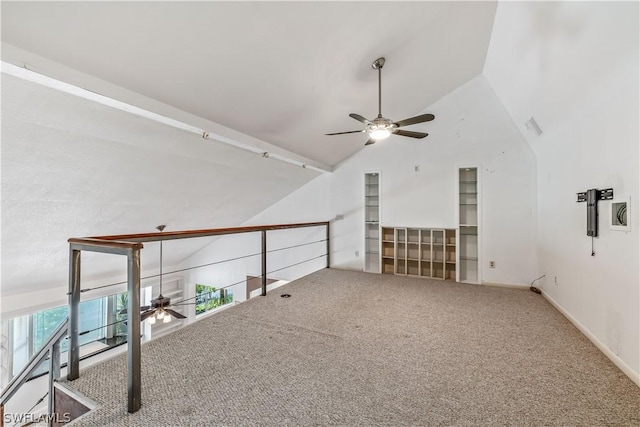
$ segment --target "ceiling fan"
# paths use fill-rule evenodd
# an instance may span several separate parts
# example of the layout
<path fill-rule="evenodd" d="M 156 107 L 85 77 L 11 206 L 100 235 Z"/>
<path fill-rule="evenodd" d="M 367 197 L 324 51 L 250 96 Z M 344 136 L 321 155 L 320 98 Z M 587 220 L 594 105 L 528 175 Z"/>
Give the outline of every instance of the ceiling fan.
<path fill-rule="evenodd" d="M 162 296 L 162 270 L 163 248 L 163 241 L 160 239 L 160 270 L 159 279 L 159 296 L 156 298 L 151 300 L 151 306 L 141 306 L 142 312 L 140 316 L 140 321 L 142 322 L 148 318 L 150 324 L 154 324 L 158 321 L 163 321 L 163 323 L 169 323 L 172 317 L 179 319 L 184 319 L 187 317 L 176 311 L 171 309 L 170 310 L 171 303 L 170 298 Z M 155 228 L 161 232 L 165 229 L 166 225 L 160 225 Z M 125 314 L 128 310 L 124 309 L 118 313 Z"/>
<path fill-rule="evenodd" d="M 420 132 L 402 130 L 398 128 L 419 123 L 431 121 L 436 117 L 432 114 L 425 114 L 402 120 L 395 122 L 382 116 L 381 111 L 381 71 L 385 63 L 385 58 L 382 57 L 375 60 L 372 64 L 372 68 L 378 70 L 378 108 L 379 112 L 377 117 L 373 120 L 369 120 L 358 114 L 352 113 L 348 115 L 366 125 L 366 129 L 351 131 L 325 134 L 329 136 L 356 133 L 369 133 L 369 138 L 365 145 L 369 145 L 373 144 L 377 141 L 386 138 L 392 134 L 421 139 L 429 134 Z"/>

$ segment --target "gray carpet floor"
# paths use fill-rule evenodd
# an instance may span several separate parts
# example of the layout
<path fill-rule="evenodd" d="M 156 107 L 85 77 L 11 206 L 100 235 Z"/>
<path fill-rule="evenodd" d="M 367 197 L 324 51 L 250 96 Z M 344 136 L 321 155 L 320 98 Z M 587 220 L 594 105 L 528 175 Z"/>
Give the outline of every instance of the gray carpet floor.
<path fill-rule="evenodd" d="M 79 379 L 69 384 L 102 406 L 74 424 L 92 426 L 435 426 L 444 425 L 467 426 L 640 426 L 640 389 L 542 297 L 529 291 L 325 269 L 175 332 L 143 345 L 142 409 L 133 415 L 126 412 L 126 360 L 124 354 L 82 372 Z M 291 293 L 291 298 L 280 298 L 283 293 Z"/>

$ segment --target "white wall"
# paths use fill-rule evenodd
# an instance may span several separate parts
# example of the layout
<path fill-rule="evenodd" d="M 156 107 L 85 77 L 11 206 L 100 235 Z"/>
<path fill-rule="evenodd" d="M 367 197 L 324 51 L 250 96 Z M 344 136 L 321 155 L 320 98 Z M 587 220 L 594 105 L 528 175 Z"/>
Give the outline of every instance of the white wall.
<path fill-rule="evenodd" d="M 456 193 L 457 167 L 479 165 L 482 182 L 481 194 L 483 202 L 481 210 L 482 256 L 485 265 L 491 260 L 496 261 L 496 269 L 483 268 L 482 282 L 513 284 L 525 284 L 530 282 L 536 274 L 535 233 L 535 161 L 534 156 L 502 107 L 484 78 L 480 75 L 424 110 L 437 116 L 435 121 L 410 128 L 430 133 L 426 139 L 418 140 L 393 136 L 386 140 L 365 148 L 339 166 L 333 174 L 332 199 L 335 214 L 345 214 L 345 220 L 336 223 L 334 229 L 334 266 L 361 270 L 363 260 L 354 256 L 356 249 L 362 253 L 363 237 L 363 173 L 368 170 L 379 170 L 381 174 L 381 224 L 391 226 L 456 227 Z"/>
<path fill-rule="evenodd" d="M 259 223 L 331 219 L 341 214 L 343 219 L 331 221 L 332 267 L 359 270 L 364 268 L 364 258 L 354 253 L 364 254 L 364 171 L 378 171 L 382 173 L 381 186 L 382 224 L 393 226 L 456 227 L 455 183 L 458 166 L 480 165 L 483 182 L 482 232 L 484 236 L 482 254 L 486 264 L 490 259 L 496 261 L 496 269 L 484 269 L 483 282 L 512 284 L 527 284 L 537 276 L 537 265 L 535 245 L 536 207 L 535 157 L 485 80 L 481 75 L 424 110 L 435 114 L 436 121 L 411 128 L 428 132 L 430 136 L 423 140 L 395 137 L 365 148 L 339 165 L 333 174 L 320 176 L 253 218 L 252 223 Z"/>
<path fill-rule="evenodd" d="M 233 290 L 234 302 L 243 302 L 246 297 L 246 276 L 260 276 L 262 271 L 261 256 L 261 232 L 253 232 L 219 237 L 206 247 L 181 263 L 180 268 L 194 268 L 184 272 L 185 298 L 194 303 L 196 283 L 217 288 L 232 286 L 227 289 Z M 326 253 L 326 232 L 324 226 L 305 228 L 267 231 L 267 275 L 268 279 L 289 280 L 296 279 L 326 266 L 326 257 L 322 256 Z M 267 225 L 269 224 L 306 221 L 281 218 L 259 223 Z M 185 312 L 193 322 L 195 316 L 194 305 L 187 305 Z"/>
<path fill-rule="evenodd" d="M 247 275 L 259 276 L 261 272 L 261 256 L 255 256 L 209 266 L 203 265 L 261 252 L 261 233 L 247 233 L 219 237 L 211 240 L 211 244 L 181 262 L 181 268 L 205 266 L 185 272 L 185 298 L 195 297 L 195 283 L 218 287 L 224 286 L 245 280 Z M 324 227 L 305 228 L 271 231 L 267 232 L 267 250 L 271 251 L 305 243 L 317 242 L 306 246 L 267 253 L 267 270 L 269 279 L 294 280 L 326 266 L 326 258 L 321 256 L 326 252 L 326 243 L 320 241 L 326 239 L 326 232 Z M 324 221 L 329 219 L 329 195 L 331 174 L 323 174 L 247 221 L 242 225 L 262 225 Z M 241 284 L 234 287 L 234 301 L 243 301 L 245 297 L 245 285 Z M 194 319 L 194 306 L 187 306 L 189 317 Z M 306 260 L 311 260 L 289 268 L 283 268 Z"/>
<path fill-rule="evenodd" d="M 310 259 L 315 258 L 311 261 L 278 271 L 268 277 L 289 280 L 293 280 L 303 276 L 326 266 L 326 257 L 317 258 L 326 253 L 326 242 L 321 241 L 326 239 L 326 230 L 324 226 L 317 227 L 271 231 L 267 235 L 268 250 L 288 247 L 305 243 L 317 242 L 306 246 L 269 253 L 267 261 L 269 271 L 277 270 Z M 332 174 L 323 174 L 308 183 L 279 201 L 248 221 L 246 225 L 260 225 L 327 221 L 332 219 L 331 206 L 330 183 L 332 179 Z"/>
<path fill-rule="evenodd" d="M 259 254 L 261 250 L 261 242 L 259 233 L 247 233 L 210 238 L 212 242 L 203 249 L 181 262 L 181 268 L 188 268 L 199 267 L 184 272 L 185 298 L 191 303 L 195 302 L 195 285 L 200 284 L 218 289 L 235 284 L 227 289 L 233 292 L 234 301 L 245 301 L 245 282 L 247 275 L 259 275 L 261 270 Z M 183 313 L 189 317 L 189 323 L 195 319 L 195 305 L 186 305 Z M 236 260 L 218 263 L 230 259 Z"/>
<path fill-rule="evenodd" d="M 68 237 L 74 237 L 135 233 L 154 230 L 156 224 L 168 224 L 167 231 L 233 226 L 250 218 L 317 176 L 319 172 L 246 151 L 144 118 L 26 80 L 2 73 L 2 207 L 2 277 L 0 288 L 2 316 L 17 309 L 16 304 L 32 310 L 57 298 L 66 299 L 68 276 Z M 126 268 L 125 257 L 84 252 L 82 256 L 83 287 L 91 280 L 120 275 Z M 166 265 L 174 264 L 201 248 L 196 238 L 173 243 L 164 255 Z M 143 266 L 158 266 L 158 257 L 149 254 L 152 245 L 146 245 L 141 254 Z"/>
<path fill-rule="evenodd" d="M 506 2 L 499 4 L 491 43 L 484 73 L 515 122 L 523 131 L 537 157 L 538 197 L 538 250 L 541 274 L 547 274 L 541 285 L 545 294 L 567 312 L 596 343 L 620 358 L 623 367 L 640 385 L 640 278 L 638 269 L 640 224 L 637 205 L 639 200 L 639 88 L 638 84 L 639 68 L 639 6 L 637 2 Z M 591 256 L 591 240 L 586 234 L 586 203 L 576 203 L 576 193 L 592 188 L 603 188 L 613 187 L 615 196 L 631 196 L 631 232 L 611 231 L 607 225 L 610 202 L 600 202 L 600 235 L 595 241 L 595 256 Z M 522 125 L 531 116 L 535 117 L 544 132 L 540 137 L 525 131 Z"/>

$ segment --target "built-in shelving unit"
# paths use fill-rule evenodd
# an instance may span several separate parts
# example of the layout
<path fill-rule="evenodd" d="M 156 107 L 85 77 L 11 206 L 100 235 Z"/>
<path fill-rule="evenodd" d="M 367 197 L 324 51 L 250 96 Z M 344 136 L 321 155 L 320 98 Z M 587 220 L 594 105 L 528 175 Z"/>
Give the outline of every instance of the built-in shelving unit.
<path fill-rule="evenodd" d="M 380 262 L 382 267 L 382 273 L 452 280 L 456 280 L 456 229 L 436 229 L 397 227 L 381 227 L 381 233 L 382 237 Z"/>
<path fill-rule="evenodd" d="M 382 239 L 381 248 L 381 267 L 382 273 L 394 274 L 395 258 L 395 245 L 394 228 L 384 228 L 384 226 L 381 230 Z"/>
<path fill-rule="evenodd" d="M 381 268 L 380 257 L 381 246 L 380 237 L 380 227 L 379 223 L 380 219 L 380 174 L 376 172 L 365 173 L 364 184 L 365 228 L 365 240 L 364 244 L 365 252 L 365 262 L 364 271 L 379 273 Z"/>
<path fill-rule="evenodd" d="M 458 277 L 461 282 L 476 283 L 480 283 L 480 277 L 479 240 L 479 179 L 477 167 L 464 167 L 458 169 L 458 204 L 459 238 L 458 245 L 459 249 L 458 268 Z"/>

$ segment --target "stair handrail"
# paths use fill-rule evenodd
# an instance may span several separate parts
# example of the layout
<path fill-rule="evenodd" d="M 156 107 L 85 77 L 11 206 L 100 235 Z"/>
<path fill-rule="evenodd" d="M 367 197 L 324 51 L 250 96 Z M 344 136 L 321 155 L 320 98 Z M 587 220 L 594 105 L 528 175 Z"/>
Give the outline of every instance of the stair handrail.
<path fill-rule="evenodd" d="M 68 315 L 55 330 L 53 333 L 40 349 L 31 357 L 29 361 L 11 381 L 0 394 L 0 412 L 4 413 L 3 409 L 7 401 L 9 401 L 28 379 L 35 369 L 49 356 L 49 379 L 48 414 L 50 419 L 53 412 L 53 395 L 54 381 L 60 377 L 60 343 L 66 336 L 68 332 L 69 320 Z"/>

